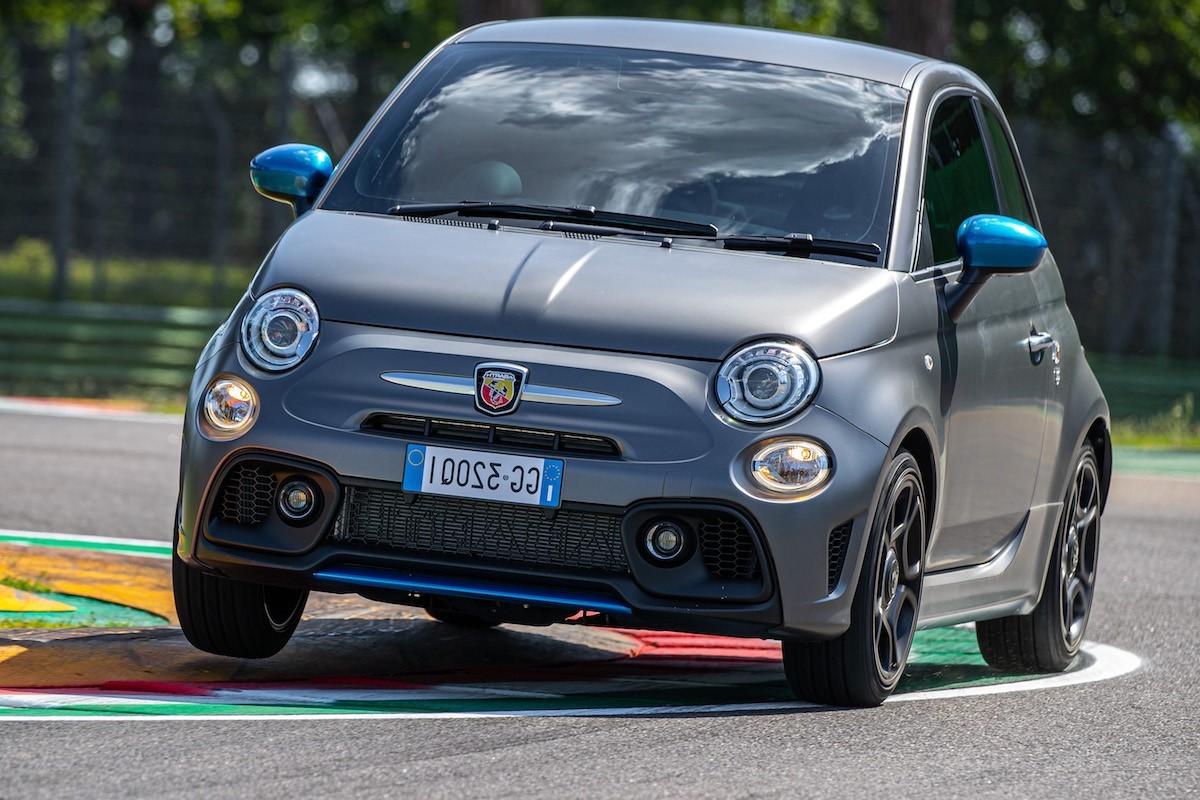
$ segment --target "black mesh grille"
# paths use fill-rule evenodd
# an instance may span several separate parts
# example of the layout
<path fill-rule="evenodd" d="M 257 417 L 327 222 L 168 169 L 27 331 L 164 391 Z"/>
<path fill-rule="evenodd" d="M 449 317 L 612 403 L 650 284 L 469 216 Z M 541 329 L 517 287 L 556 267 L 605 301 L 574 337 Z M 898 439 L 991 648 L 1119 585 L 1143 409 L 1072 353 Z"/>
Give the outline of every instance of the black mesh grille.
<path fill-rule="evenodd" d="M 833 593 L 840 579 L 852 532 L 852 521 L 847 521 L 836 527 L 830 531 L 828 541 L 828 592 Z"/>
<path fill-rule="evenodd" d="M 331 535 L 336 542 L 415 553 L 456 556 L 514 564 L 612 573 L 629 571 L 620 532 L 621 516 L 559 509 L 552 518 L 539 508 L 426 495 L 409 496 L 414 502 L 408 503 L 401 491 L 348 486 Z"/>
<path fill-rule="evenodd" d="M 234 467 L 225 480 L 221 490 L 217 511 L 222 520 L 243 525 L 257 525 L 264 521 L 272 511 L 278 481 L 269 465 L 247 462 Z"/>
<path fill-rule="evenodd" d="M 591 435 L 524 428 L 475 422 L 467 422 L 394 414 L 374 414 L 367 418 L 360 427 L 366 431 L 405 437 L 417 437 L 446 441 L 497 445 L 506 449 L 529 450 L 586 456 L 615 457 L 621 454 L 618 445 L 611 439 Z"/>
<path fill-rule="evenodd" d="M 749 531 L 740 519 L 730 514 L 718 511 L 704 516 L 698 523 L 701 554 L 708 571 L 718 579 L 757 579 L 760 575 L 759 560 Z"/>

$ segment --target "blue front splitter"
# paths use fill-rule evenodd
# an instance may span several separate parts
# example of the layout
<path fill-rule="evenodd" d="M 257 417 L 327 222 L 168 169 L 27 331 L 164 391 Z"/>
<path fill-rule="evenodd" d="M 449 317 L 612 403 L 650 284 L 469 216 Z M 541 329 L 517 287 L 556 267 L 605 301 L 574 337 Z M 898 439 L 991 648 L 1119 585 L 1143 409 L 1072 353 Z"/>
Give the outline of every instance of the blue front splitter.
<path fill-rule="evenodd" d="M 526 604 L 629 615 L 633 609 L 609 596 L 597 593 L 528 587 L 489 581 L 448 577 L 434 577 L 367 567 L 356 566 L 330 569 L 318 572 L 313 576 L 319 580 L 354 586 L 366 586 L 407 592 Z"/>

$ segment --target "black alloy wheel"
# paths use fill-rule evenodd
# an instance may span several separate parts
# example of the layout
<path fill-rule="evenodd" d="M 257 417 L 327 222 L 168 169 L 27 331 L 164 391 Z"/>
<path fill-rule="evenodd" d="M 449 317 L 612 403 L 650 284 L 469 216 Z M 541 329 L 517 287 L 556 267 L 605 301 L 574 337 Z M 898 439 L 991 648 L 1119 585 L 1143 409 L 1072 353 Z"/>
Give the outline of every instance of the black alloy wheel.
<path fill-rule="evenodd" d="M 1103 490 L 1095 450 L 1090 442 L 1085 441 L 1075 458 L 1039 603 L 1031 613 L 977 622 L 976 631 L 981 653 L 991 666 L 1008 671 L 1061 672 L 1070 666 L 1078 653 L 1086 631 L 1096 584 Z"/>
<path fill-rule="evenodd" d="M 830 705 L 857 706 L 878 706 L 893 692 L 904 672 L 916 630 L 923 585 L 927 521 L 926 497 L 918 465 L 911 453 L 901 449 L 890 463 L 880 503 L 871 525 L 866 555 L 851 609 L 851 626 L 844 634 L 830 641 L 806 642 L 785 642 L 783 650 L 785 672 L 792 691 L 802 699 Z"/>

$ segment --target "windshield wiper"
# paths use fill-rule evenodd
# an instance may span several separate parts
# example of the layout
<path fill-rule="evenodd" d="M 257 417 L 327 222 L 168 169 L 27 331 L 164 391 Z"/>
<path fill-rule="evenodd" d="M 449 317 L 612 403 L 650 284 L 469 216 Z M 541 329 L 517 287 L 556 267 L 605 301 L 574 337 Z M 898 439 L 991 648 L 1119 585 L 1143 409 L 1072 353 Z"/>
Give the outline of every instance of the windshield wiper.
<path fill-rule="evenodd" d="M 562 221 L 585 225 L 605 226 L 651 233 L 716 237 L 718 230 L 715 225 L 657 217 L 598 210 L 592 205 L 562 206 L 484 201 L 465 201 L 457 203 L 402 203 L 388 209 L 387 214 L 401 216 L 430 217 L 454 214 L 466 217 L 504 217 L 518 219 Z"/>
<path fill-rule="evenodd" d="M 731 236 L 721 239 L 725 249 L 767 252 L 781 252 L 788 256 L 807 257 L 814 253 L 839 256 L 873 262 L 877 261 L 882 251 L 878 244 L 831 239 L 815 238 L 810 234 L 800 233 L 793 233 L 782 236 L 766 235 Z"/>

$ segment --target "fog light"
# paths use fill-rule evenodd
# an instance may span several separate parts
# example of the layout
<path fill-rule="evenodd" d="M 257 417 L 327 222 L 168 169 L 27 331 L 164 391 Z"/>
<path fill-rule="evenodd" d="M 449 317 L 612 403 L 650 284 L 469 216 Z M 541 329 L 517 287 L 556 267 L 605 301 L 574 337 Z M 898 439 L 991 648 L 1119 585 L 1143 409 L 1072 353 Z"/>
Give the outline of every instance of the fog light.
<path fill-rule="evenodd" d="M 799 494 L 815 491 L 826 483 L 832 473 L 829 455 L 819 444 L 805 440 L 780 440 L 767 445 L 758 450 L 751 459 L 750 472 L 755 481 L 762 487 L 774 493 Z"/>
<path fill-rule="evenodd" d="M 302 521 L 312 515 L 316 511 L 318 497 L 316 488 L 306 481 L 299 479 L 294 479 L 284 483 L 278 495 L 278 506 L 282 515 L 290 521 Z"/>
<path fill-rule="evenodd" d="M 646 528 L 644 536 L 644 544 L 646 552 L 654 559 L 667 564 L 680 562 L 684 558 L 687 542 L 687 535 L 681 526 L 674 521 L 666 520 L 661 520 L 651 524 Z"/>
<path fill-rule="evenodd" d="M 204 418 L 216 433 L 230 437 L 240 435 L 250 428 L 256 418 L 257 408 L 257 399 L 253 390 L 245 383 L 235 378 L 223 377 L 212 382 L 206 392 L 203 404 Z"/>

